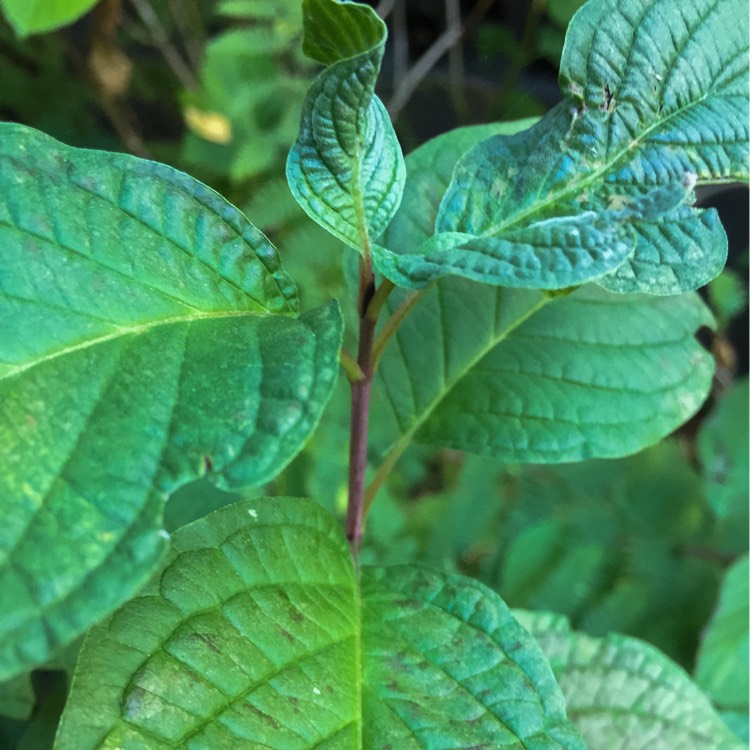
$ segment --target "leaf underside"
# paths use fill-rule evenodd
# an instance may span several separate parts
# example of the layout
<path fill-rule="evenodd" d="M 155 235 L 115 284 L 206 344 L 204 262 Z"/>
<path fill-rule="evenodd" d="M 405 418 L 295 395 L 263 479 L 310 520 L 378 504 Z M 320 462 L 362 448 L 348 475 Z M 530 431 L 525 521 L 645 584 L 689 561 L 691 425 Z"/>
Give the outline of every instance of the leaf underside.
<path fill-rule="evenodd" d="M 474 581 L 417 568 L 364 569 L 360 591 L 346 543 L 336 522 L 310 501 L 287 498 L 248 501 L 223 509 L 176 532 L 171 553 L 162 571 L 140 595 L 91 632 L 84 645 L 68 706 L 61 723 L 55 749 L 132 748 L 273 748 L 277 750 L 379 748 L 475 748 L 483 743 L 496 748 L 584 749 L 562 711 L 562 698 L 539 651 L 496 595 Z"/>
<path fill-rule="evenodd" d="M 551 665 L 566 700 L 568 715 L 580 732 L 589 750 L 691 750 L 698 748 L 709 750 L 741 750 L 742 746 L 726 727 L 705 696 L 682 669 L 649 644 L 630 637 L 613 635 L 600 639 L 571 631 L 566 618 L 553 614 L 516 611 L 519 620 L 536 638 Z"/>
<path fill-rule="evenodd" d="M 0 343 L 0 487 L 5 521 L 0 532 L 0 680 L 40 663 L 130 596 L 148 579 L 164 552 L 167 536 L 161 529 L 161 515 L 168 493 L 203 474 L 226 488 L 266 482 L 293 457 L 316 424 L 336 377 L 341 318 L 335 305 L 296 317 L 297 296 L 270 243 L 233 207 L 203 185 L 170 168 L 126 156 L 71 149 L 24 127 L 4 124 L 0 141 L 0 244 L 4 248 L 0 278 L 0 314 L 9 332 Z"/>

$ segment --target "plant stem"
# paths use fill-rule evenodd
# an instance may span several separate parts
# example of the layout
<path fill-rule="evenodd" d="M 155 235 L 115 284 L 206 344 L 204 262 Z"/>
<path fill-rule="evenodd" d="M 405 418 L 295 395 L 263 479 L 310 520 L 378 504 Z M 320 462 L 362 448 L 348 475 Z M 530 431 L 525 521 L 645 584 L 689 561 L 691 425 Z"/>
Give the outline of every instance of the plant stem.
<path fill-rule="evenodd" d="M 367 446 L 372 377 L 373 347 L 376 317 L 368 313 L 371 301 L 376 295 L 370 254 L 366 253 L 360 260 L 360 275 L 358 309 L 360 322 L 357 364 L 363 376 L 360 380 L 351 382 L 351 403 L 348 499 L 346 532 L 354 557 L 358 555 L 362 534 L 365 477 L 367 464 Z"/>
<path fill-rule="evenodd" d="M 358 363 L 350 353 L 343 349 L 340 351 L 340 364 L 345 372 L 350 383 L 361 382 L 364 378 L 364 374 L 361 370 Z"/>

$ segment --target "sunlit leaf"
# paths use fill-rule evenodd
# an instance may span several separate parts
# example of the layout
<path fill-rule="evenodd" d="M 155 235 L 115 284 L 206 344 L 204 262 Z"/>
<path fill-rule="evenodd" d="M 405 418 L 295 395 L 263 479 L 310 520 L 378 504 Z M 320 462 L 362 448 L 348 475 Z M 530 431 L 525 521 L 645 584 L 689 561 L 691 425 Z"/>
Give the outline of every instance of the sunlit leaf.
<path fill-rule="evenodd" d="M 413 567 L 363 568 L 361 589 L 341 529 L 319 506 L 304 500 L 263 498 L 227 507 L 176 532 L 166 566 L 139 595 L 91 633 L 85 644 L 57 741 L 56 750 L 206 748 L 214 750 L 265 747 L 280 750 L 334 749 L 467 750 L 481 746 L 519 750 L 526 748 L 583 750 L 583 746 L 565 717 L 562 697 L 533 639 L 519 626 L 498 596 L 472 580 Z"/>

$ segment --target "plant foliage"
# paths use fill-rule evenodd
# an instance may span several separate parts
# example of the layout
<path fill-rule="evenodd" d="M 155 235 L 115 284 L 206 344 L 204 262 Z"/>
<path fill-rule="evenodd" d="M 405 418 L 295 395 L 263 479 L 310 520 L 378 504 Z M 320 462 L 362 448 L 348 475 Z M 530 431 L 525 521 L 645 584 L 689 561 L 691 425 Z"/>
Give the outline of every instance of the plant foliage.
<path fill-rule="evenodd" d="M 370 6 L 337 0 L 302 0 L 303 52 L 322 68 L 302 99 L 309 68 L 286 50 L 300 23 L 298 2 L 228 0 L 220 11 L 238 22 L 208 46 L 199 88 L 184 96 L 188 135 L 182 157 L 226 181 L 285 238 L 290 237 L 302 210 L 327 236 L 298 268 L 328 265 L 344 243 L 354 302 L 343 317 L 334 300 L 305 310 L 272 242 L 234 206 L 195 178 L 150 160 L 66 146 L 26 125 L 0 123 L 0 491 L 0 714 L 0 741 L 48 747 L 68 681 L 59 671 L 75 658 L 75 676 L 54 743 L 56 750 L 210 748 L 411 750 L 655 748 L 733 750 L 740 744 L 728 726 L 746 707 L 747 675 L 735 667 L 747 650 L 747 544 L 733 531 L 747 515 L 747 450 L 732 440 L 748 407 L 746 382 L 729 391 L 699 434 L 693 454 L 706 476 L 702 486 L 672 442 L 611 469 L 600 462 L 574 467 L 499 468 L 498 462 L 549 464 L 627 456 L 660 441 L 698 411 L 710 392 L 715 361 L 695 336 L 716 321 L 695 291 L 721 272 L 728 242 L 715 210 L 695 207 L 695 187 L 748 179 L 748 7 L 740 0 L 589 0 L 572 16 L 559 67 L 563 101 L 541 119 L 458 128 L 404 156 L 386 108 L 375 92 L 388 30 Z M 1 2 L 19 35 L 69 22 L 91 4 Z M 614 626 L 640 632 L 688 663 L 722 574 L 725 581 L 699 651 L 695 683 L 653 645 L 607 632 Z M 591 633 L 577 633 L 555 614 L 512 612 L 496 592 L 457 571 L 468 567 L 515 603 L 563 612 Z M 447 472 L 432 503 L 404 501 L 436 464 Z M 364 523 L 376 494 L 403 456 L 397 479 L 372 516 L 372 544 L 359 556 Z M 271 173 L 292 134 L 298 105 L 302 116 L 285 167 L 295 210 Z M 40 668 L 57 671 L 53 690 L 31 711 Z M 658 597 L 672 595 L 695 606 L 685 624 Z M 335 386 L 340 362 L 352 388 L 350 413 Z M 408 447 L 415 442 L 479 455 L 466 459 Z M 333 516 L 348 494 L 345 534 Z M 441 572 L 414 563 L 429 557 L 454 569 Z M 176 53 L 161 29 L 160 44 L 174 65 Z M 127 130 L 111 100 L 107 116 Z M 719 310 L 722 328 L 737 304 Z M 356 358 L 341 347 L 356 339 Z"/>

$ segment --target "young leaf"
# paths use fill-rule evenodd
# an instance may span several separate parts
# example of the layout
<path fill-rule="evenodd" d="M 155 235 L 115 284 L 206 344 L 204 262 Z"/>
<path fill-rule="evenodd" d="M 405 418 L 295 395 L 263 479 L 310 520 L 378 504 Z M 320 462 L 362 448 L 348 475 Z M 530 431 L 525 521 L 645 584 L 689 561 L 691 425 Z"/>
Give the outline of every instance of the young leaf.
<path fill-rule="evenodd" d="M 96 0 L 0 0 L 0 6 L 14 30 L 20 36 L 25 36 L 51 30 L 71 23 L 88 11 L 96 4 Z"/>
<path fill-rule="evenodd" d="M 55 750 L 131 747 L 148 750 L 184 747 L 305 749 L 428 750 L 486 747 L 583 750 L 583 745 L 564 716 L 563 699 L 539 650 L 498 597 L 474 581 L 411 567 L 363 569 L 360 589 L 345 540 L 334 520 L 312 502 L 287 498 L 246 501 L 218 511 L 176 532 L 169 560 L 140 596 L 92 631 L 85 643 Z"/>
<path fill-rule="evenodd" d="M 167 167 L 126 156 L 72 149 L 22 126 L 3 125 L 0 140 L 0 244 L 4 248 L 0 290 L 0 314 L 6 331 L 0 343 L 0 486 L 4 521 L 0 530 L 0 680 L 37 665 L 132 595 L 151 574 L 165 548 L 166 534 L 160 531 L 164 499 L 177 487 L 204 474 L 224 487 L 242 487 L 270 480 L 297 452 L 318 421 L 336 378 L 341 321 L 335 304 L 295 318 L 296 294 L 271 245 L 235 208 L 200 183 Z"/>
<path fill-rule="evenodd" d="M 567 98 L 531 130 L 511 137 L 495 136 L 478 145 L 461 159 L 440 206 L 434 234 L 413 254 L 403 255 L 379 247 L 375 257 L 379 270 L 400 285 L 417 289 L 446 274 L 512 287 L 562 289 L 596 279 L 611 291 L 674 294 L 698 287 L 720 271 L 726 256 L 726 237 L 714 212 L 691 210 L 693 184 L 748 178 L 747 4 L 742 0 L 678 3 L 667 0 L 591 0 L 575 15 L 568 32 L 561 70 L 561 84 Z"/>
<path fill-rule="evenodd" d="M 385 107 L 373 92 L 383 55 L 386 33 L 385 25 L 371 8 L 357 3 L 343 3 L 338 0 L 304 0 L 304 47 L 306 54 L 327 66 L 311 87 L 303 108 L 299 136 L 289 155 L 287 166 L 287 178 L 293 194 L 304 210 L 318 223 L 345 243 L 361 252 L 368 252 L 372 241 L 382 233 L 398 207 L 405 177 L 403 156 Z"/>
<path fill-rule="evenodd" d="M 687 295 L 671 299 L 613 295 L 591 285 L 569 296 L 552 296 L 529 290 L 498 289 L 458 279 L 442 279 L 425 293 L 400 326 L 380 365 L 379 378 L 401 436 L 397 451 L 415 437 L 423 442 L 495 456 L 504 460 L 544 463 L 626 455 L 660 439 L 696 411 L 708 391 L 713 369 L 712 359 L 692 337 L 698 326 L 712 324 L 710 313 L 696 296 Z M 439 185 L 428 191 L 410 178 L 433 153 L 440 151 L 442 167 L 435 180 L 446 179 L 450 160 L 458 160 L 462 148 L 469 146 L 472 133 L 467 130 L 462 138 L 448 133 L 409 155 L 405 198 L 411 214 L 430 217 Z M 409 239 L 416 242 L 430 224 L 410 224 Z M 388 299 L 391 311 L 404 301 L 404 293 L 397 291 Z M 409 220 L 399 211 L 393 223 L 395 228 Z M 383 241 L 392 239 L 390 228 Z"/>
<path fill-rule="evenodd" d="M 565 697 L 569 717 L 580 731 L 589 750 L 610 750 L 614 747 L 626 749 L 672 750 L 700 748 L 704 750 L 741 750 L 742 746 L 727 728 L 706 698 L 682 669 L 646 642 L 614 634 L 602 639 L 571 631 L 565 618 L 552 614 L 516 611 L 518 619 L 536 638 L 550 663 Z"/>
<path fill-rule="evenodd" d="M 750 613 L 748 605 L 748 583 L 750 575 L 747 554 L 730 568 L 725 575 L 717 609 L 705 633 L 698 657 L 695 676 L 697 682 L 710 698 L 724 709 L 747 710 L 749 685 L 747 667 L 750 651 L 750 640 L 748 634 L 748 623 Z"/>

